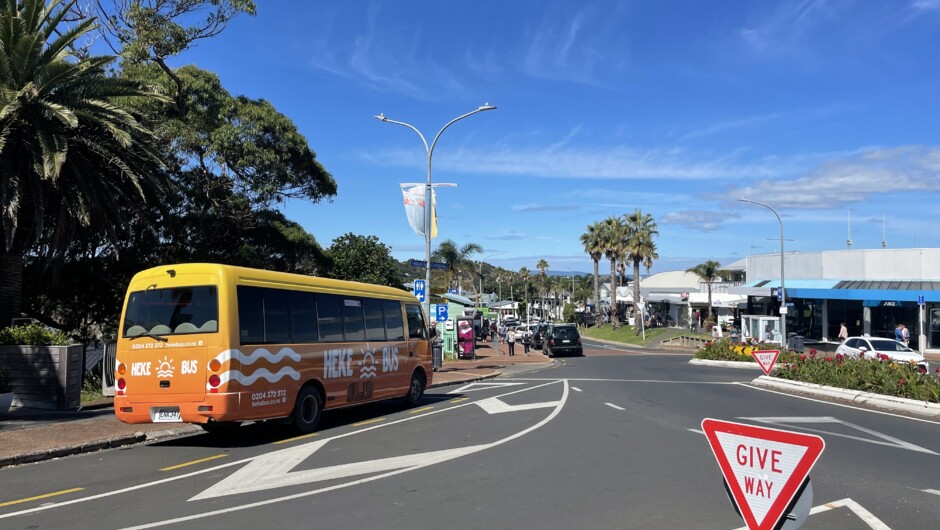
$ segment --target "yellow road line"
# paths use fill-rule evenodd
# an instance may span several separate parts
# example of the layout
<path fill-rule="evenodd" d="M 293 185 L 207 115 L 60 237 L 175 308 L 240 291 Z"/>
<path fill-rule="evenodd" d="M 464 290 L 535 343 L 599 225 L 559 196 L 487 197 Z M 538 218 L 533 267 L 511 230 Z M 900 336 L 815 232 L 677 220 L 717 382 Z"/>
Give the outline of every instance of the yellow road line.
<path fill-rule="evenodd" d="M 292 442 L 312 437 L 318 436 L 320 433 L 311 433 L 309 434 L 303 435 L 287 439 L 277 441 L 272 444 L 283 444 Z"/>
<path fill-rule="evenodd" d="M 213 456 L 184 463 L 160 469 L 160 471 L 169 471 L 189 466 L 194 465 L 213 460 L 220 458 L 226 457 L 226 454 L 221 454 Z"/>
<path fill-rule="evenodd" d="M 0 503 L 0 507 L 4 507 L 28 502 L 52 497 L 66 494 L 84 490 L 85 489 L 80 487 L 36 496 L 28 498 Z"/>
<path fill-rule="evenodd" d="M 425 407 L 409 411 L 410 414 L 414 414 L 422 412 L 433 409 L 435 407 L 431 406 L 426 406 L 428 407 Z"/>
<path fill-rule="evenodd" d="M 463 398 L 459 398 L 452 400 L 451 399 L 451 403 L 458 403 L 470 399 L 466 397 L 461 397 Z"/>
<path fill-rule="evenodd" d="M 354 423 L 353 426 L 361 426 L 379 422 L 385 421 L 386 418 L 378 418 L 376 419 L 372 419 L 357 423 Z"/>

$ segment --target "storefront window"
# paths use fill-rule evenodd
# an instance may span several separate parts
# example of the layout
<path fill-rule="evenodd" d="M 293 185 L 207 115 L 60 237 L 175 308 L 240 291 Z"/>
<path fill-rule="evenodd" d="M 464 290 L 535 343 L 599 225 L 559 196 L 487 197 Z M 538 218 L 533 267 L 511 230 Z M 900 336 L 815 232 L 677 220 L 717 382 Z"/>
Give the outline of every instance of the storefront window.
<path fill-rule="evenodd" d="M 858 300 L 828 300 L 828 326 L 827 335 L 830 340 L 834 340 L 838 335 L 840 327 L 840 323 L 845 322 L 849 336 L 860 336 L 863 332 L 863 312 L 862 301 Z"/>
<path fill-rule="evenodd" d="M 928 337 L 928 347 L 933 348 L 940 348 L 940 308 L 935 308 L 930 310 Z"/>

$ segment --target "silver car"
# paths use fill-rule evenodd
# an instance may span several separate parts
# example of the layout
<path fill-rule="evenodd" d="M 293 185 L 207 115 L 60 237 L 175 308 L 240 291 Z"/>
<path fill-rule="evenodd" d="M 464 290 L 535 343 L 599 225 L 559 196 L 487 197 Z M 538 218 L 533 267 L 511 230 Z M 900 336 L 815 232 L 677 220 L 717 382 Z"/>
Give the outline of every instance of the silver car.
<path fill-rule="evenodd" d="M 879 354 L 883 355 L 898 363 L 915 362 L 922 373 L 929 373 L 929 364 L 922 355 L 894 339 L 874 337 L 849 337 L 842 344 L 838 346 L 835 353 L 854 358 L 862 358 L 877 359 Z"/>

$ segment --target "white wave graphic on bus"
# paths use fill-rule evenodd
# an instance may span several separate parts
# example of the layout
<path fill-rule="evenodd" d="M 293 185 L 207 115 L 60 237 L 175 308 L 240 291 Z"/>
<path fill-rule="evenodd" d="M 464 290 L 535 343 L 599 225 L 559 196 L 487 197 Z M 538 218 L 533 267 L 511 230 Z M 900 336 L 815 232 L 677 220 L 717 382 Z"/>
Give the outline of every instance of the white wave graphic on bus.
<path fill-rule="evenodd" d="M 270 383 L 275 383 L 287 377 L 296 381 L 300 379 L 301 374 L 296 370 L 291 367 L 282 367 L 276 372 L 272 373 L 267 368 L 262 368 L 248 375 L 243 374 L 238 370 L 230 370 L 225 372 L 220 375 L 221 380 L 220 385 L 233 380 L 240 382 L 243 386 L 249 386 L 260 379 L 264 379 Z M 207 384 L 207 389 L 213 388 Z"/>
<path fill-rule="evenodd" d="M 251 353 L 246 354 L 237 349 L 232 349 L 226 350 L 219 354 L 215 359 L 222 363 L 233 359 L 237 360 L 243 365 L 251 365 L 260 359 L 264 359 L 274 364 L 281 362 L 286 358 L 299 363 L 301 359 L 301 355 L 288 346 L 280 349 L 277 353 L 273 353 L 265 348 L 259 348 Z"/>

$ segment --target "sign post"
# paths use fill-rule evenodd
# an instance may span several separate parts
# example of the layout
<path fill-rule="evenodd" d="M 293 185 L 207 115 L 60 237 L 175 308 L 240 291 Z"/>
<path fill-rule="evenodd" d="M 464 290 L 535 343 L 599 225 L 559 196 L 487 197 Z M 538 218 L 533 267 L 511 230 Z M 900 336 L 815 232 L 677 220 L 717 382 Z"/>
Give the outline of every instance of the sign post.
<path fill-rule="evenodd" d="M 801 490 L 808 479 L 809 473 L 825 447 L 825 441 L 818 436 L 705 418 L 702 423 L 702 428 L 721 470 L 733 501 L 749 530 L 770 530 L 776 528 Z"/>
<path fill-rule="evenodd" d="M 426 284 L 425 280 L 417 279 L 414 282 L 414 293 L 420 302 L 424 302 L 426 294 Z"/>
<path fill-rule="evenodd" d="M 769 376 L 780 354 L 780 350 L 754 350 L 751 354 L 765 374 L 765 375 Z"/>
<path fill-rule="evenodd" d="M 922 293 L 918 295 L 919 315 L 918 313 L 919 321 L 919 328 L 918 347 L 920 355 L 924 355 L 926 347 L 926 337 L 925 330 L 926 326 L 925 311 L 925 294 Z"/>

